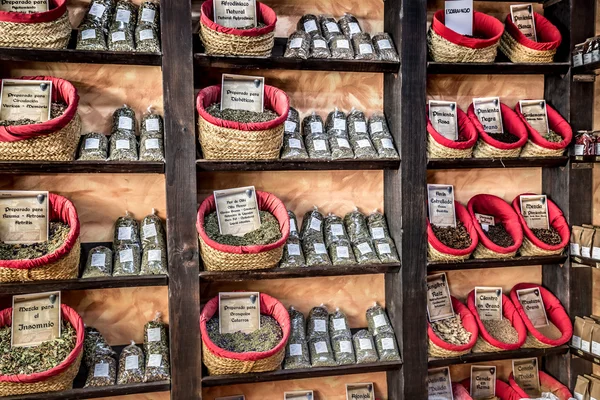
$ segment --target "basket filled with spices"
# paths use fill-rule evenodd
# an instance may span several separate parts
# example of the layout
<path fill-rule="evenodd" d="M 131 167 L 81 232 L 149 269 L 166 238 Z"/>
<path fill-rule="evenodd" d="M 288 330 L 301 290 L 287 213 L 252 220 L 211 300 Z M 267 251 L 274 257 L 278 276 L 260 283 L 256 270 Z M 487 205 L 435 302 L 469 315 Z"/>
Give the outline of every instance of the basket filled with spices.
<path fill-rule="evenodd" d="M 428 260 L 437 261 L 465 260 L 469 258 L 477 246 L 478 242 L 477 232 L 470 215 L 465 207 L 461 204 L 455 201 L 456 227 L 449 226 L 445 227 L 432 225 L 427 218 L 428 252 Z"/>
<path fill-rule="evenodd" d="M 46 341 L 36 346 L 26 347 L 11 347 L 12 308 L 5 309 L 0 312 L 0 343 L 2 354 L 0 362 L 0 396 L 8 396 L 66 390 L 72 388 L 74 379 L 78 372 L 83 354 L 84 326 L 81 317 L 71 308 L 62 303 L 61 308 L 62 325 L 60 338 Z"/>
<path fill-rule="evenodd" d="M 434 61 L 439 62 L 467 63 L 470 62 L 493 62 L 497 54 L 497 50 L 504 28 L 503 24 L 495 18 L 480 12 L 473 12 L 473 36 L 463 35 L 449 28 L 445 24 L 445 14 L 444 10 L 438 10 L 433 16 L 432 22 L 428 32 L 427 39 L 429 54 Z"/>
<path fill-rule="evenodd" d="M 505 21 L 505 29 L 500 41 L 500 49 L 512 62 L 519 63 L 552 63 L 558 47 L 561 44 L 562 38 L 560 31 L 550 21 L 540 14 L 536 12 L 532 12 L 532 4 L 519 6 L 514 8 L 515 18 L 524 17 L 515 14 L 528 14 L 523 18 L 527 18 L 531 22 L 527 25 L 534 26 L 524 33 L 513 21 L 511 14 L 508 14 Z"/>
<path fill-rule="evenodd" d="M 443 358 L 457 357 L 469 353 L 475 344 L 478 336 L 478 328 L 473 315 L 469 309 L 452 295 L 451 300 L 453 309 L 456 314 L 452 317 L 428 323 L 428 334 L 429 342 L 428 351 L 430 357 Z"/>
<path fill-rule="evenodd" d="M 76 88 L 69 82 L 59 78 L 44 76 L 37 76 L 33 77 L 22 77 L 21 80 L 30 81 L 45 81 L 39 85 L 49 85 L 45 82 L 51 82 L 52 96 L 51 100 L 50 119 L 44 122 L 38 122 L 25 118 L 17 120 L 0 120 L 0 160 L 33 160 L 56 161 L 70 161 L 74 160 L 81 129 L 81 120 L 77 112 L 79 98 Z"/>
<path fill-rule="evenodd" d="M 428 158 L 434 159 L 443 158 L 468 158 L 472 156 L 473 150 L 478 138 L 478 133 L 465 112 L 456 107 L 454 102 L 450 106 L 454 105 L 456 114 L 456 129 L 455 134 L 456 139 L 443 132 L 439 132 L 435 127 L 430 118 L 430 111 L 428 105 L 427 112 L 428 117 L 427 122 L 428 144 L 427 143 Z"/>
<path fill-rule="evenodd" d="M 518 384 L 515 379 L 513 373 L 510 374 L 509 379 L 509 385 L 516 393 L 519 399 L 538 398 L 555 398 L 545 394 L 551 394 L 560 400 L 570 400 L 573 396 L 567 387 L 550 375 L 542 371 L 539 371 L 539 385 L 540 391 L 532 397 L 530 392 L 528 395 L 527 391 Z"/>
<path fill-rule="evenodd" d="M 523 241 L 523 231 L 517 214 L 509 204 L 499 197 L 487 194 L 481 194 L 475 196 L 469 200 L 467 207 L 479 237 L 479 242 L 473 254 L 474 258 L 510 258 L 515 256 Z"/>
<path fill-rule="evenodd" d="M 538 157 L 561 156 L 573 139 L 573 134 L 572 129 L 568 122 L 555 110 L 544 101 L 539 104 L 546 109 L 547 117 L 547 125 L 542 127 L 534 127 L 523 113 L 518 103 L 514 110 L 524 123 L 528 133 L 528 140 L 521 152 L 520 157 Z"/>
<path fill-rule="evenodd" d="M 0 242 L 0 282 L 13 282 L 42 280 L 77 279 L 80 259 L 80 225 L 76 209 L 69 200 L 61 196 L 50 193 L 48 200 L 48 209 L 49 231 L 47 241 L 28 244 L 12 244 Z"/>
<path fill-rule="evenodd" d="M 200 317 L 200 325 L 203 349 L 202 354 L 203 361 L 210 375 L 234 374 L 272 371 L 279 368 L 285 357 L 286 345 L 291 332 L 290 319 L 287 309 L 276 299 L 264 293 L 259 293 L 260 307 L 260 328 L 250 333 L 246 333 L 239 331 L 232 333 L 220 333 L 218 312 L 219 308 L 219 296 L 214 297 L 203 308 Z"/>
<path fill-rule="evenodd" d="M 559 300 L 551 292 L 539 285 L 531 283 L 520 283 L 513 287 L 510 294 L 511 299 L 526 326 L 528 330 L 528 336 L 522 348 L 547 348 L 560 346 L 566 343 L 570 340 L 573 333 L 573 327 L 569 317 Z M 528 304 L 527 310 L 524 308 L 523 303 Z M 535 305 L 540 307 L 534 308 Z"/>
<path fill-rule="evenodd" d="M 256 2 L 256 24 L 249 24 L 248 26 L 236 27 L 228 27 L 221 25 L 214 21 L 213 0 L 206 0 L 201 7 L 200 30 L 200 38 L 208 55 L 244 56 L 269 57 L 274 45 L 274 33 L 277 17 L 274 11 L 264 3 Z"/>

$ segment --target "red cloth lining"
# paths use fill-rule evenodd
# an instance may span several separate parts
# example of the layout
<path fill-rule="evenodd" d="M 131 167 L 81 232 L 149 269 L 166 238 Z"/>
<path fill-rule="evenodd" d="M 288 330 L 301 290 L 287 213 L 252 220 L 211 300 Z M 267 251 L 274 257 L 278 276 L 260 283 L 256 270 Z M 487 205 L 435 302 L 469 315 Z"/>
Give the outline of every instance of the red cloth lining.
<path fill-rule="evenodd" d="M 25 13 L 0 11 L 0 21 L 4 22 L 19 23 L 40 23 L 51 22 L 59 19 L 64 14 L 67 12 L 67 0 L 49 0 L 49 11 L 29 14 Z"/>
<path fill-rule="evenodd" d="M 548 198 L 547 199 L 549 224 L 552 227 L 560 234 L 562 240 L 560 244 L 556 245 L 550 245 L 542 241 L 536 237 L 528 226 L 521 212 L 520 205 L 520 197 L 524 195 L 533 195 L 533 193 L 526 193 L 519 195 L 513 200 L 512 205 L 518 216 L 521 225 L 525 235 L 531 242 L 542 249 L 554 251 L 562 249 L 568 245 L 570 238 L 570 228 L 562 212 L 558 206 Z"/>
<path fill-rule="evenodd" d="M 475 11 L 473 17 L 473 32 L 474 36 L 480 36 L 486 39 L 471 38 L 460 34 L 445 26 L 445 17 L 444 10 L 439 10 L 434 14 L 431 26 L 434 32 L 449 41 L 457 45 L 467 47 L 474 49 L 479 49 L 492 46 L 500 40 L 504 30 L 504 26 L 500 21 L 493 17 L 480 12 Z"/>
<path fill-rule="evenodd" d="M 256 2 L 257 10 L 257 21 L 265 23 L 264 27 L 248 29 L 244 30 L 235 28 L 230 28 L 222 26 L 213 21 L 213 0 L 206 0 L 201 7 L 201 23 L 210 29 L 218 32 L 233 35 L 254 37 L 267 34 L 273 32 L 275 28 L 277 20 L 276 13 L 269 7 L 263 3 L 259 2 Z"/>
<path fill-rule="evenodd" d="M 461 352 L 471 349 L 475 345 L 478 335 L 478 329 L 476 321 L 475 323 L 475 318 L 469 309 L 457 299 L 453 296 L 451 296 L 452 303 L 455 313 L 460 316 L 463 326 L 466 330 L 472 334 L 469 343 L 462 345 L 455 345 L 444 341 L 436 335 L 431 326 L 431 323 L 428 322 L 428 337 L 434 344 L 446 350 Z"/>
<path fill-rule="evenodd" d="M 504 150 L 515 149 L 524 146 L 527 141 L 528 137 L 527 129 L 516 113 L 509 107 L 502 103 L 500 103 L 501 109 L 503 127 L 504 131 L 516 136 L 520 139 L 514 143 L 506 143 L 496 140 L 486 132 L 474 111 L 474 104 L 470 105 L 467 112 L 481 139 L 492 146 Z"/>
<path fill-rule="evenodd" d="M 567 387 L 557 380 L 548 374 L 542 371 L 539 371 L 540 384 L 542 389 L 549 389 L 561 400 L 568 400 L 572 397 L 571 393 Z M 520 398 L 525 399 L 531 398 L 517 383 L 514 379 L 513 373 L 511 371 L 509 378 L 509 383 L 511 387 Z M 546 391 L 548 390 L 541 390 Z"/>
<path fill-rule="evenodd" d="M 205 108 L 213 104 L 221 101 L 221 85 L 214 85 L 203 89 L 199 91 L 196 102 L 197 111 L 202 118 L 211 124 L 231 129 L 246 131 L 259 131 L 271 129 L 284 123 L 287 118 L 289 110 L 289 98 L 284 91 L 269 85 L 265 85 L 264 102 L 264 108 L 274 110 L 279 116 L 279 117 L 271 121 L 256 123 L 244 123 L 220 119 L 216 118 L 208 113 Z"/>
<path fill-rule="evenodd" d="M 49 378 L 60 374 L 67 370 L 76 360 L 83 349 L 84 335 L 84 326 L 81 317 L 77 314 L 75 310 L 64 304 L 61 304 L 61 318 L 68 321 L 72 325 L 76 332 L 76 343 L 74 348 L 64 361 L 55 367 L 47 371 L 31 374 L 5 375 L 0 375 L 0 382 L 6 382 L 27 384 L 39 382 L 43 381 Z M 12 308 L 8 308 L 0 311 L 0 327 L 8 326 L 12 324 Z"/>
<path fill-rule="evenodd" d="M 458 133 L 460 138 L 467 139 L 463 141 L 453 141 L 443 136 L 434 129 L 429 117 L 429 106 L 427 106 L 427 132 L 434 137 L 435 141 L 446 147 L 463 150 L 468 149 L 474 146 L 478 138 L 477 131 L 464 111 L 457 107 L 457 111 Z"/>
<path fill-rule="evenodd" d="M 473 400 L 469 393 L 468 389 L 467 389 L 459 383 L 452 383 L 453 395 L 454 400 Z"/>
<path fill-rule="evenodd" d="M 496 381 L 496 388 L 495 392 L 496 396 L 503 400 L 521 400 L 521 399 L 510 385 L 498 379 Z M 470 391 L 470 378 L 468 378 L 460 382 L 466 389 Z"/>
<path fill-rule="evenodd" d="M 555 150 L 563 149 L 567 147 L 571 141 L 573 137 L 572 129 L 569 123 L 555 110 L 547 104 L 546 105 L 548 117 L 548 122 L 549 128 L 558 134 L 564 139 L 558 143 L 548 141 L 542 137 L 542 135 L 529 124 L 521 112 L 518 102 L 515 107 L 515 111 L 526 127 L 529 134 L 529 139 L 535 144 L 544 148 Z"/>
<path fill-rule="evenodd" d="M 475 249 L 478 243 L 478 236 L 472 220 L 466 208 L 455 200 L 455 211 L 457 220 L 462 222 L 467 230 L 472 241 L 472 245 L 465 249 L 454 249 L 447 246 L 437 239 L 430 224 L 429 218 L 427 218 L 427 228 L 428 242 L 438 251 L 442 253 L 458 256 L 463 256 L 472 253 Z"/>
<path fill-rule="evenodd" d="M 260 314 L 270 316 L 277 320 L 283 332 L 283 338 L 277 346 L 270 350 L 263 352 L 255 352 L 237 353 L 225 350 L 219 347 L 210 340 L 206 326 L 207 322 L 218 312 L 219 304 L 219 296 L 213 298 L 206 304 L 201 312 L 200 319 L 200 325 L 202 340 L 212 353 L 223 358 L 233 359 L 243 361 L 255 361 L 273 356 L 281 350 L 285 346 L 290 335 L 290 321 L 287 309 L 276 299 L 264 293 L 260 293 Z"/>
<path fill-rule="evenodd" d="M 544 51 L 557 49 L 562 40 L 562 37 L 559 30 L 547 19 L 537 12 L 534 12 L 534 17 L 536 30 L 537 42 L 526 37 L 513 22 L 510 14 L 507 15 L 505 22 L 505 29 L 518 43 L 534 50 Z"/>

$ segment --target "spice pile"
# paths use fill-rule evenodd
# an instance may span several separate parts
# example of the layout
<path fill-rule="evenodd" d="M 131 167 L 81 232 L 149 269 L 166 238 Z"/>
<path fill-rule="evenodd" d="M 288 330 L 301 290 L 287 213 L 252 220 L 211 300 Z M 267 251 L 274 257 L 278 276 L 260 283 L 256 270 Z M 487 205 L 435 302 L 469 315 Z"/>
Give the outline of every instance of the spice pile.
<path fill-rule="evenodd" d="M 490 132 L 486 133 L 494 139 L 504 143 L 515 143 L 519 141 L 519 137 L 510 133 L 506 132 L 500 133 L 488 133 Z"/>
<path fill-rule="evenodd" d="M 463 345 L 469 343 L 472 334 L 463 327 L 462 322 L 459 315 L 439 321 L 431 322 L 431 326 L 434 332 L 439 338 L 448 343 L 456 345 Z"/>
<path fill-rule="evenodd" d="M 488 333 L 495 339 L 508 344 L 513 344 L 518 342 L 518 333 L 509 320 L 504 318 L 500 320 L 483 320 L 481 321 L 485 328 Z"/>
<path fill-rule="evenodd" d="M 261 226 L 257 229 L 249 232 L 241 236 L 237 236 L 229 234 L 221 234 L 220 231 L 217 213 L 216 211 L 205 216 L 204 223 L 204 228 L 207 235 L 218 243 L 235 246 L 264 245 L 276 242 L 282 237 L 277 219 L 271 213 L 264 211 L 259 211 Z"/>
<path fill-rule="evenodd" d="M 263 352 L 273 349 L 283 339 L 283 332 L 277 321 L 272 316 L 260 315 L 260 328 L 249 334 L 238 331 L 234 333 L 220 333 L 219 322 L 219 317 L 215 316 L 207 322 L 207 330 L 211 341 L 220 348 L 237 353 L 252 352 Z"/>
<path fill-rule="evenodd" d="M 61 222 L 49 222 L 49 230 L 48 241 L 29 244 L 7 244 L 0 241 L 0 260 L 22 260 L 38 258 L 52 253 L 62 246 L 66 240 L 70 232 L 70 228 L 68 225 Z"/>
<path fill-rule="evenodd" d="M 440 227 L 435 225 L 431 225 L 433 232 L 437 239 L 445 245 L 451 248 L 458 249 L 465 249 L 472 245 L 472 240 L 465 226 L 461 221 L 457 221 L 457 227 Z"/>
<path fill-rule="evenodd" d="M 509 247 L 514 245 L 514 241 L 512 237 L 506 230 L 506 229 L 502 223 L 496 223 L 498 224 L 488 226 L 488 230 L 484 231 L 486 235 L 492 242 L 501 247 Z"/>
<path fill-rule="evenodd" d="M 238 122 L 249 123 L 254 123 L 267 122 L 278 118 L 278 114 L 271 110 L 265 108 L 263 112 L 256 112 L 247 110 L 231 109 L 227 109 L 221 110 L 221 103 L 215 103 L 206 108 L 206 111 L 212 116 L 219 119 Z"/>
<path fill-rule="evenodd" d="M 542 135 L 544 139 L 550 142 L 555 143 L 559 143 L 563 141 L 563 137 L 551 130 L 549 130 L 549 132 L 543 135 Z"/>
<path fill-rule="evenodd" d="M 532 233 L 540 240 L 545 243 L 551 245 L 556 245 L 561 243 L 562 239 L 559 233 L 552 227 L 548 229 L 539 229 L 535 228 L 531 229 Z"/>
<path fill-rule="evenodd" d="M 57 102 L 51 103 L 50 119 L 54 119 L 59 117 L 59 116 L 63 115 L 67 108 L 67 104 Z M 36 124 L 40 123 L 30 119 L 25 118 L 17 120 L 0 120 L 0 126 L 17 126 L 26 125 Z"/>

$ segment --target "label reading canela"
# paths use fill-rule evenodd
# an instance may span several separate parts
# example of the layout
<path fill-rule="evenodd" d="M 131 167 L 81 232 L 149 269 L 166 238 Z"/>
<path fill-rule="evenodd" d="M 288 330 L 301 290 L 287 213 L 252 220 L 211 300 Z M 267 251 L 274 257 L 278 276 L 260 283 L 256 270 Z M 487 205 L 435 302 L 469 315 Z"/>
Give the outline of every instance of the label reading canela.
<path fill-rule="evenodd" d="M 428 194 L 429 218 L 432 225 L 444 227 L 456 227 L 456 221 L 454 197 L 453 185 L 446 185 L 428 184 L 427 187 Z"/>
<path fill-rule="evenodd" d="M 443 136 L 451 140 L 456 141 L 458 137 L 457 109 L 456 102 L 439 101 L 429 100 L 429 118 L 435 130 Z"/>
<path fill-rule="evenodd" d="M 453 400 L 453 394 L 451 381 L 449 367 L 441 368 L 428 370 L 427 385 L 428 383 L 428 400 Z"/>
<path fill-rule="evenodd" d="M 427 308 L 429 321 L 432 322 L 449 318 L 455 315 L 453 308 L 448 285 L 447 278 L 445 273 L 444 273 L 427 276 Z"/>
<path fill-rule="evenodd" d="M 475 304 L 477 308 L 478 314 L 481 320 L 502 320 L 502 287 L 475 287 Z"/>
<path fill-rule="evenodd" d="M 549 224 L 547 200 L 547 195 L 522 195 L 520 198 L 521 213 L 528 227 L 532 229 L 549 229 Z"/>
<path fill-rule="evenodd" d="M 251 333 L 260 328 L 260 294 L 257 292 L 224 292 L 219 294 L 219 326 L 221 334 L 238 332 Z"/>
<path fill-rule="evenodd" d="M 527 394 L 533 398 L 537 398 L 540 396 L 541 392 L 537 358 L 528 358 L 526 359 L 512 360 L 512 369 L 514 378 L 519 387 L 524 390 Z"/>
<path fill-rule="evenodd" d="M 485 132 L 490 133 L 503 133 L 503 127 L 501 109 L 499 97 L 491 97 L 489 98 L 474 98 L 473 101 L 474 111 L 483 127 Z"/>
<path fill-rule="evenodd" d="M 15 12 L 31 14 L 32 13 L 46 12 L 49 8 L 47 0 L 0 0 L 0 11 L 9 12 Z"/>
<path fill-rule="evenodd" d="M 471 365 L 470 392 L 471 397 L 475 400 L 481 400 L 491 398 L 495 396 L 496 372 L 496 366 L 485 366 Z"/>
<path fill-rule="evenodd" d="M 535 26 L 535 21 L 533 12 L 533 8 L 531 4 L 525 4 L 523 5 L 511 5 L 510 7 L 511 17 L 513 22 L 521 32 L 524 36 L 533 41 L 537 41 L 536 31 Z"/>
<path fill-rule="evenodd" d="M 1 87 L 0 120 L 9 121 L 15 121 L 23 119 L 27 119 L 37 122 L 44 122 L 50 119 L 52 92 L 52 81 L 3 79 Z"/>
<path fill-rule="evenodd" d="M 48 240 L 48 231 L 49 227 L 48 218 L 48 192 L 44 191 L 0 191 L 0 242 L 12 244 L 23 244 L 40 242 L 44 242 Z"/>
<path fill-rule="evenodd" d="M 256 12 L 256 0 L 213 0 L 214 22 L 222 26 L 229 28 L 243 28 L 247 29 L 257 27 Z"/>
<path fill-rule="evenodd" d="M 263 112 L 264 100 L 264 77 L 247 76 L 227 74 L 222 74 L 221 110 L 228 109 L 253 111 L 254 112 Z"/>
<path fill-rule="evenodd" d="M 302 391 L 284 392 L 284 400 L 314 400 L 314 392 L 311 390 L 304 390 Z"/>
<path fill-rule="evenodd" d="M 543 135 L 549 132 L 548 118 L 546 104 L 545 100 L 521 100 L 519 104 L 521 112 L 528 123 L 533 128 L 538 132 Z"/>
<path fill-rule="evenodd" d="M 453 0 L 451 1 L 445 1 L 445 25 L 450 29 L 462 35 L 466 35 L 473 36 L 473 0 Z"/>
<path fill-rule="evenodd" d="M 12 297 L 12 328 L 11 345 L 14 347 L 24 347 L 35 346 L 47 341 L 61 337 L 61 295 L 60 291 L 35 294 L 19 295 Z"/>
<path fill-rule="evenodd" d="M 373 383 L 355 383 L 351 384 L 346 384 L 346 400 L 375 400 L 374 390 Z"/>
<path fill-rule="evenodd" d="M 215 200 L 219 226 L 220 234 L 229 234 L 237 236 L 242 236 L 251 231 L 258 229 L 261 225 L 260 217 L 254 185 L 246 187 L 236 188 L 231 189 L 214 191 Z"/>
<path fill-rule="evenodd" d="M 538 288 L 532 288 L 528 289 L 517 290 L 517 295 L 520 303 L 527 316 L 535 328 L 547 326 L 549 325 L 544 304 L 541 295 L 541 293 Z"/>

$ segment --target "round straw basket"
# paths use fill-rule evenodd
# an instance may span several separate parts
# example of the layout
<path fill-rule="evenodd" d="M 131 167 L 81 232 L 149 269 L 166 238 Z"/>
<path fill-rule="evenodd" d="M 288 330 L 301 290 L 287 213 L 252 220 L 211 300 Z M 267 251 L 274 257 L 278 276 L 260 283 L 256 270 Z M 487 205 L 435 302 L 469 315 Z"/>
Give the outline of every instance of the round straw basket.
<path fill-rule="evenodd" d="M 460 318 L 465 329 L 471 333 L 471 338 L 468 344 L 460 345 L 455 345 L 444 341 L 436 335 L 431 326 L 430 323 L 428 327 L 428 349 L 430 357 L 441 358 L 446 358 L 457 357 L 469 353 L 475 344 L 478 334 L 478 328 L 473 315 L 468 308 L 455 298 L 456 297 L 451 296 L 452 304 L 455 312 Z"/>
<path fill-rule="evenodd" d="M 461 110 L 457 108 L 458 135 L 461 141 L 454 141 L 445 137 L 435 130 L 429 118 L 429 112 L 427 107 L 428 120 L 427 125 L 428 141 L 427 145 L 428 153 L 428 158 L 432 159 L 465 158 L 472 157 L 473 147 L 477 141 L 477 131 L 466 114 Z"/>
<path fill-rule="evenodd" d="M 548 374 L 540 370 L 539 373 L 540 388 L 542 393 L 547 392 L 554 394 L 559 400 L 571 400 L 572 395 L 568 388 L 559 381 Z M 509 383 L 519 399 L 523 398 L 524 400 L 531 397 L 523 390 L 515 380 L 512 371 L 509 377 Z"/>
<path fill-rule="evenodd" d="M 443 244 L 435 235 L 428 218 L 427 221 L 428 247 L 428 258 L 432 261 L 449 261 L 447 262 L 458 261 L 468 259 L 478 244 L 478 236 L 469 213 L 463 205 L 455 201 L 455 208 L 457 220 L 462 222 L 467 230 L 471 239 L 471 245 L 465 249 L 457 249 L 451 248 Z"/>
<path fill-rule="evenodd" d="M 535 22 L 537 41 L 531 40 L 524 35 L 513 22 L 510 14 L 506 17 L 505 24 L 505 30 L 502 36 L 500 44 L 500 49 L 512 62 L 519 63 L 552 63 L 558 47 L 562 41 L 562 37 L 558 29 L 549 21 L 544 17 L 537 13 L 533 13 Z"/>
<path fill-rule="evenodd" d="M 521 153 L 521 157 L 541 157 L 562 156 L 573 137 L 572 129 L 568 122 L 555 110 L 550 106 L 546 104 L 546 109 L 548 117 L 548 123 L 549 129 L 561 136 L 563 140 L 560 142 L 550 142 L 543 137 L 540 133 L 529 124 L 521 112 L 519 104 L 515 105 L 515 111 L 527 129 L 529 137 L 528 141 L 523 148 Z"/>

